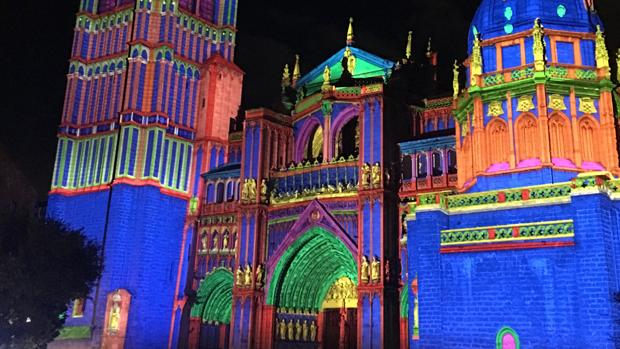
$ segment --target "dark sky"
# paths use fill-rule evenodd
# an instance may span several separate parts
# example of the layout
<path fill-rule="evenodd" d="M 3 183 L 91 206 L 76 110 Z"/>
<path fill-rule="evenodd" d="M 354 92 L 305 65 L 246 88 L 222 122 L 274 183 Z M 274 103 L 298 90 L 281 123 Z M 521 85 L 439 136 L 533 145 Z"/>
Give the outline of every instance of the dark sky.
<path fill-rule="evenodd" d="M 242 108 L 273 105 L 279 96 L 279 83 L 284 63 L 292 64 L 295 52 L 302 56 L 302 72 L 306 72 L 344 46 L 347 22 L 350 16 L 355 17 L 356 45 L 386 58 L 395 59 L 402 57 L 408 30 L 414 30 L 415 50 L 419 53 L 424 52 L 428 36 L 433 36 L 433 45 L 440 55 L 440 63 L 447 67 L 454 58 L 464 59 L 467 45 L 466 41 L 468 25 L 480 0 L 424 0 L 342 1 L 239 0 L 237 63 L 246 73 Z M 3 86 L 0 114 L 2 125 L 0 129 L 0 152 L 3 147 L 43 198 L 49 187 L 56 146 L 55 130 L 60 119 L 75 16 L 79 0 L 42 1 L 38 0 L 3 1 L 0 4 L 1 79 Z M 607 27 L 608 46 L 615 49 L 620 46 L 620 2 L 616 0 L 598 0 L 597 7 Z"/>

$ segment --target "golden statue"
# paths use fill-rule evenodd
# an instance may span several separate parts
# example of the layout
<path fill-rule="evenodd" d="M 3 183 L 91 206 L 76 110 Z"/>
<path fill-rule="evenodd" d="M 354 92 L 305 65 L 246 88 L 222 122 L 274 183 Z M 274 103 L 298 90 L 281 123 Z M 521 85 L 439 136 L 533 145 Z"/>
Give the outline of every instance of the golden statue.
<path fill-rule="evenodd" d="M 372 187 L 380 187 L 381 185 L 381 167 L 379 163 L 376 163 L 376 164 L 372 166 L 371 173 L 371 181 Z"/>
<path fill-rule="evenodd" d="M 308 327 L 307 320 L 304 320 L 302 326 L 302 337 L 303 341 L 308 341 L 308 332 L 309 328 Z"/>
<path fill-rule="evenodd" d="M 373 259 L 371 263 L 371 281 L 374 283 L 378 283 L 380 280 L 380 264 L 379 260 L 375 257 L 373 257 Z"/>
<path fill-rule="evenodd" d="M 325 68 L 323 74 L 323 82 L 322 89 L 323 91 L 327 91 L 331 90 L 331 84 L 330 86 L 331 76 L 331 71 L 329 67 L 330 66 L 325 66 Z"/>
<path fill-rule="evenodd" d="M 262 287 L 263 285 L 264 272 L 262 264 L 260 264 L 257 266 L 256 277 L 256 283 L 257 287 Z"/>
<path fill-rule="evenodd" d="M 108 326 L 108 331 L 113 332 L 118 332 L 120 328 L 121 306 L 120 308 L 121 296 L 117 291 L 112 297 L 112 301 L 113 303 L 110 312 Z"/>
<path fill-rule="evenodd" d="M 201 243 L 202 251 L 207 251 L 208 249 L 208 235 L 205 231 L 205 234 L 204 232 L 201 239 Z"/>
<path fill-rule="evenodd" d="M 261 182 L 260 195 L 261 193 L 261 200 L 262 202 L 266 202 L 268 197 L 268 188 L 267 183 L 265 179 L 264 178 Z"/>
<path fill-rule="evenodd" d="M 252 283 L 252 270 L 250 265 L 248 264 L 245 269 L 244 274 L 244 285 L 247 287 L 251 287 Z"/>
<path fill-rule="evenodd" d="M 302 326 L 299 319 L 298 318 L 295 324 L 295 339 L 296 341 L 300 341 L 301 340 L 302 332 Z"/>
<path fill-rule="evenodd" d="M 282 319 L 279 323 L 278 327 L 279 331 L 279 335 L 281 340 L 283 341 L 286 340 L 286 323 L 284 319 Z"/>
<path fill-rule="evenodd" d="M 317 327 L 314 321 L 312 321 L 310 327 L 310 340 L 311 342 L 315 342 L 316 340 L 317 331 Z"/>
<path fill-rule="evenodd" d="M 347 69 L 351 75 L 352 76 L 353 76 L 356 64 L 356 58 L 353 54 L 349 47 L 347 47 L 344 53 L 344 57 L 347 58 Z"/>
<path fill-rule="evenodd" d="M 457 60 L 454 61 L 453 72 L 453 99 L 457 100 L 460 91 L 459 80 L 459 66 Z"/>
<path fill-rule="evenodd" d="M 230 233 L 226 232 L 223 237 L 223 242 L 222 247 L 224 250 L 228 249 L 229 239 L 229 234 Z"/>
<path fill-rule="evenodd" d="M 479 35 L 475 35 L 473 43 L 472 55 L 471 60 L 471 86 L 478 86 L 478 76 L 482 75 L 483 70 L 482 65 L 482 56 L 480 42 Z"/>
<path fill-rule="evenodd" d="M 288 336 L 287 336 L 289 340 L 294 340 L 294 325 L 292 320 L 289 320 L 288 324 L 287 325 L 287 332 Z"/>
<path fill-rule="evenodd" d="M 545 71 L 545 53 L 544 30 L 542 26 L 539 18 L 536 18 L 532 33 L 533 37 L 533 52 L 535 64 L 535 71 Z"/>
<path fill-rule="evenodd" d="M 236 285 L 240 287 L 243 287 L 244 285 L 244 275 L 243 271 L 239 265 L 236 271 Z"/>
<path fill-rule="evenodd" d="M 362 167 L 360 183 L 360 186 L 365 188 L 369 186 L 370 182 L 370 172 L 371 172 L 369 164 L 365 163 Z"/>
<path fill-rule="evenodd" d="M 595 50 L 596 52 L 596 59 L 597 69 L 607 69 L 606 76 L 608 79 L 610 76 L 609 67 L 609 56 L 605 42 L 605 38 L 601 29 L 600 25 L 597 25 L 596 40 L 595 42 L 596 46 Z"/>
<path fill-rule="evenodd" d="M 243 184 L 241 190 L 241 201 L 244 202 L 248 201 L 249 200 L 248 189 L 248 179 L 244 179 Z"/>
<path fill-rule="evenodd" d="M 248 196 L 248 201 L 253 201 L 255 200 L 257 196 L 256 180 L 254 179 L 248 179 L 248 190 L 247 194 Z"/>
<path fill-rule="evenodd" d="M 365 257 L 367 256 L 362 256 L 361 271 L 361 279 L 362 283 L 368 283 L 369 281 L 369 266 L 370 266 L 367 258 Z"/>

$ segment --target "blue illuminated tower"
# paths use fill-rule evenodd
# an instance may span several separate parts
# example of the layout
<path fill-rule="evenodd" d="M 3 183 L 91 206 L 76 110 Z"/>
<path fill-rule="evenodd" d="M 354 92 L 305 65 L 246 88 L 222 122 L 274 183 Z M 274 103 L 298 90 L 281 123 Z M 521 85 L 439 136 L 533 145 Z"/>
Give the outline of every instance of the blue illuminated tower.
<path fill-rule="evenodd" d="M 76 22 L 74 40 L 67 80 L 65 103 L 58 132 L 58 148 L 49 201 L 49 215 L 63 220 L 102 244 L 105 267 L 103 275 L 89 299 L 76 301 L 61 336 L 51 345 L 56 347 L 155 348 L 176 347 L 182 308 L 185 303 L 184 287 L 188 256 L 187 251 L 192 238 L 196 197 L 201 185 L 200 174 L 225 162 L 227 158 L 229 118 L 236 116 L 239 106 L 243 73 L 234 63 L 237 0 L 82 0 Z"/>

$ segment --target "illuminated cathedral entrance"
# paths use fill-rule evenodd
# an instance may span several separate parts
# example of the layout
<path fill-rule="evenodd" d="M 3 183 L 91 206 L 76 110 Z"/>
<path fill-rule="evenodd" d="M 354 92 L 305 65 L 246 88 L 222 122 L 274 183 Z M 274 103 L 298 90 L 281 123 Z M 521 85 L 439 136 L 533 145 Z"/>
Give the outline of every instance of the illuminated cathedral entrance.
<path fill-rule="evenodd" d="M 340 240 L 324 228 L 315 227 L 310 229 L 296 240 L 285 252 L 279 260 L 274 270 L 269 290 L 267 302 L 276 308 L 274 338 L 274 348 L 357 348 L 357 267 L 351 250 Z"/>

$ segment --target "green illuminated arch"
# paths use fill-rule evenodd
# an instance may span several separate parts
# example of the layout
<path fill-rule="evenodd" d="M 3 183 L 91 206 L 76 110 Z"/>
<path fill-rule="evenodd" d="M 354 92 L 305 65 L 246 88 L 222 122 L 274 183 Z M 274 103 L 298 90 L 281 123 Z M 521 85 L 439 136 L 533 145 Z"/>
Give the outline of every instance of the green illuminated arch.
<path fill-rule="evenodd" d="M 341 277 L 347 277 L 357 284 L 357 266 L 352 254 L 342 242 L 332 234 L 323 228 L 313 227 L 296 240 L 283 254 L 275 268 L 269 289 L 267 300 L 268 304 L 286 308 L 319 310 L 326 295 L 332 285 Z"/>
<path fill-rule="evenodd" d="M 201 318 L 203 322 L 216 322 L 222 324 L 229 324 L 231 319 L 232 301 L 233 276 L 231 272 L 226 269 L 216 269 L 203 280 L 197 292 L 197 299 L 191 310 L 191 318 Z"/>
<path fill-rule="evenodd" d="M 510 334 L 514 339 L 515 345 L 514 349 L 520 349 L 520 342 L 519 337 L 515 331 L 512 328 L 508 327 L 503 327 L 498 333 L 496 339 L 496 348 L 499 349 L 503 349 L 503 339 L 505 335 Z"/>

